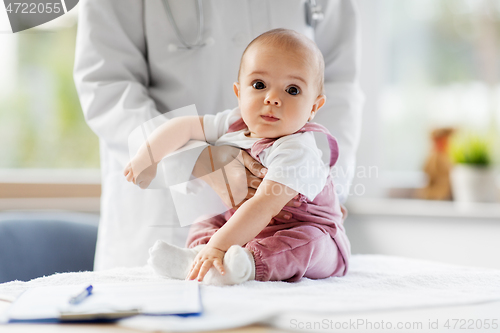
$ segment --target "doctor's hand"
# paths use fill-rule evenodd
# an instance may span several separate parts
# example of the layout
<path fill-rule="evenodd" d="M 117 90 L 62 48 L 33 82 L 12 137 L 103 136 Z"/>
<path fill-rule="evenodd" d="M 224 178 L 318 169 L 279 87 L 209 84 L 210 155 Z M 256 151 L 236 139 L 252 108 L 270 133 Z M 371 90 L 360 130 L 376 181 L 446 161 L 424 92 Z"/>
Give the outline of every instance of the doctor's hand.
<path fill-rule="evenodd" d="M 248 192 L 247 196 L 244 200 L 235 207 L 238 208 L 247 200 L 251 198 L 255 195 L 257 189 L 260 185 L 264 177 L 267 172 L 266 168 L 245 151 L 242 150 L 242 159 L 246 169 L 247 178 Z M 299 200 L 299 194 L 285 205 L 289 207 L 298 207 L 302 204 Z M 292 213 L 282 210 L 274 217 L 287 220 L 292 217 Z M 274 224 L 274 219 L 273 219 L 270 224 Z"/>
<path fill-rule="evenodd" d="M 218 195 L 227 207 L 238 209 L 241 205 L 254 196 L 258 187 L 261 183 L 267 171 L 265 167 L 243 150 L 229 146 L 209 146 L 203 150 L 198 159 L 192 173 L 195 177 L 203 179 Z M 286 211 L 282 211 L 275 217 L 286 220 L 291 218 L 292 214 Z M 285 205 L 292 207 L 299 207 L 301 204 L 297 196 Z M 224 178 L 222 173 L 218 170 L 224 170 Z"/>
<path fill-rule="evenodd" d="M 194 260 L 189 273 L 186 278 L 186 280 L 192 280 L 196 279 L 201 282 L 211 267 L 214 266 L 218 270 L 221 275 L 224 275 L 225 273 L 223 265 L 223 259 L 226 252 L 216 248 L 206 245 L 197 255 Z"/>

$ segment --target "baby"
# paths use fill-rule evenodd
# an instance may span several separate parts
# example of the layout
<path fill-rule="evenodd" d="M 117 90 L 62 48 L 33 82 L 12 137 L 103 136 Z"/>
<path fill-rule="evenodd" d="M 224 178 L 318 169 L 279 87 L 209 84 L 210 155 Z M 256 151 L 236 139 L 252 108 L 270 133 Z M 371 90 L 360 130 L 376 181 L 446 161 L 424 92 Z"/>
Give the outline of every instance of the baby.
<path fill-rule="evenodd" d="M 346 275 L 351 248 L 342 224 L 342 214 L 329 171 L 329 166 L 323 163 L 320 150 L 316 145 L 313 132 L 321 132 L 327 135 L 331 150 L 330 168 L 338 159 L 338 147 L 336 141 L 323 126 L 310 122 L 326 100 L 323 91 L 324 59 L 315 43 L 299 33 L 284 29 L 275 29 L 258 36 L 246 48 L 241 59 L 238 81 L 232 85 L 239 104 L 237 108 L 213 115 L 174 118 L 154 131 L 148 139 L 148 147 L 142 147 L 123 172 L 127 180 L 136 183 L 137 177 L 153 163 L 153 168 L 163 157 L 181 147 L 191 139 L 203 140 L 216 145 L 229 145 L 246 150 L 267 168 L 267 172 L 256 193 L 236 210 L 232 209 L 225 214 L 191 225 L 186 248 L 180 248 L 158 240 L 150 250 L 149 263 L 158 274 L 177 279 L 195 279 L 210 284 L 238 284 L 249 280 L 270 281 L 296 281 L 303 277 L 315 279 Z M 301 207 L 284 207 L 296 195 L 300 198 Z M 293 214 L 288 220 L 275 217 L 283 209 Z"/>

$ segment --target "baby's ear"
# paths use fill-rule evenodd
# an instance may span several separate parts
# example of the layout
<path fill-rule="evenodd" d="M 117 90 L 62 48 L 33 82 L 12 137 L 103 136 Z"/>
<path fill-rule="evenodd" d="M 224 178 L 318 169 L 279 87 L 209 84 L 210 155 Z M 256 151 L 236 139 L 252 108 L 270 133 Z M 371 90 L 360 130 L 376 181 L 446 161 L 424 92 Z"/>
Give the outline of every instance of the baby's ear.
<path fill-rule="evenodd" d="M 240 87 L 239 82 L 234 82 L 233 85 L 233 90 L 237 98 L 239 99 L 239 95 Z"/>
<path fill-rule="evenodd" d="M 326 100 L 326 96 L 325 95 L 321 95 L 319 96 L 318 96 L 315 102 L 312 107 L 311 112 L 311 114 L 308 120 L 309 121 L 311 121 L 314 117 L 317 111 L 325 104 Z"/>
<path fill-rule="evenodd" d="M 326 100 L 326 96 L 324 95 L 319 95 L 316 100 L 313 106 L 313 111 L 317 111 L 325 104 Z"/>

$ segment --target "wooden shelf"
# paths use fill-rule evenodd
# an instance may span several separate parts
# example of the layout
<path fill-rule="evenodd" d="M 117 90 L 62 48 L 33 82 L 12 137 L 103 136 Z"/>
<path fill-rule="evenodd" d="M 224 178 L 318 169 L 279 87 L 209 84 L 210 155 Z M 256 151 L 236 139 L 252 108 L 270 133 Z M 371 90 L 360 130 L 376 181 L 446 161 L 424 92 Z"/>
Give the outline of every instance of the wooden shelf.
<path fill-rule="evenodd" d="M 392 216 L 408 216 L 431 217 L 452 217 L 463 218 L 461 217 L 473 218 L 500 219 L 500 203 L 467 203 L 467 204 L 450 201 L 438 201 L 410 199 L 376 198 L 349 198 L 346 206 L 350 214 L 379 216 L 383 215 Z"/>
<path fill-rule="evenodd" d="M 44 211 L 48 210 L 65 211 L 72 211 L 92 213 L 100 213 L 100 198 L 96 197 L 86 198 L 87 197 L 69 198 L 65 197 L 63 198 L 6 198 L 0 199 L 0 211 L 16 211 L 23 210 L 21 211 L 29 210 Z"/>
<path fill-rule="evenodd" d="M 0 183 L 0 198 L 64 198 L 87 197 L 100 197 L 101 191 L 101 184 L 62 184 L 22 183 Z"/>

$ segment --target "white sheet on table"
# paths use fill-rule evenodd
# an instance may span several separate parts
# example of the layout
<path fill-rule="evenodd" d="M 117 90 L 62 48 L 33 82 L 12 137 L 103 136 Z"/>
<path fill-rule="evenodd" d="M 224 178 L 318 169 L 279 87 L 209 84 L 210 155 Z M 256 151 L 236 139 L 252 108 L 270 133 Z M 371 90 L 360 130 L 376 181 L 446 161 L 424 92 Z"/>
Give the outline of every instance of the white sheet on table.
<path fill-rule="evenodd" d="M 176 331 L 209 330 L 237 327 L 261 321 L 272 324 L 275 316 L 291 313 L 335 314 L 351 312 L 394 309 L 405 309 L 479 303 L 489 301 L 500 300 L 500 270 L 457 266 L 418 260 L 377 255 L 354 255 L 351 259 L 350 271 L 346 277 L 317 280 L 303 279 L 296 283 L 251 281 L 241 285 L 220 287 L 204 286 L 201 291 L 204 314 L 199 317 L 182 318 L 174 317 L 157 318 L 140 316 L 120 321 L 120 325 L 148 330 L 165 330 Z M 123 268 L 99 272 L 68 273 L 58 274 L 25 282 L 12 282 L 0 284 L 0 295 L 14 296 L 30 287 L 41 285 L 75 284 L 90 278 L 94 281 L 109 283 L 133 281 L 156 281 L 163 278 L 155 276 L 149 268 Z"/>

